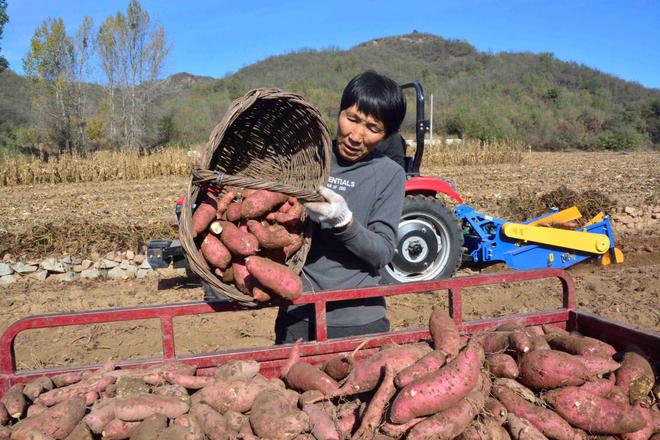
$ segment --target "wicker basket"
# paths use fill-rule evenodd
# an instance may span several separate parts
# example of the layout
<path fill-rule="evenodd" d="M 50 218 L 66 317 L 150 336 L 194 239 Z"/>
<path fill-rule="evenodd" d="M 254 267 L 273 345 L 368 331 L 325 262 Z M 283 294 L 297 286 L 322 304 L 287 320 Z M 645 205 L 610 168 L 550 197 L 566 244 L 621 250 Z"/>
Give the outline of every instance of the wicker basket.
<path fill-rule="evenodd" d="M 266 189 L 298 197 L 302 202 L 322 200 L 316 189 L 327 181 L 330 165 L 331 141 L 328 129 L 319 112 L 299 95 L 275 89 L 257 89 L 234 101 L 219 124 L 214 128 L 198 165 L 193 171 L 181 216 L 180 229 L 180 240 L 192 270 L 218 293 L 230 299 L 249 305 L 255 305 L 253 298 L 217 278 L 198 249 L 192 237 L 192 203 L 197 199 L 201 189 L 211 184 L 230 185 L 255 189 Z M 287 265 L 297 273 L 301 271 L 311 243 L 311 235 L 308 227 L 303 233 L 303 246 L 287 261 Z"/>

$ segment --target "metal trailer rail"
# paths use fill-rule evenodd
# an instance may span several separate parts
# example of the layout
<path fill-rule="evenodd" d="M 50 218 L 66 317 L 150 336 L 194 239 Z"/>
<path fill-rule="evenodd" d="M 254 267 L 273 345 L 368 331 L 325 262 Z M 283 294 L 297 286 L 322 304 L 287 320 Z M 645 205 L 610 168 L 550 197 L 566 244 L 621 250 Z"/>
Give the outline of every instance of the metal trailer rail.
<path fill-rule="evenodd" d="M 555 268 L 529 271 L 498 273 L 432 281 L 349 290 L 327 291 L 301 297 L 293 304 L 312 304 L 315 310 L 317 340 L 300 344 L 302 359 L 312 363 L 320 363 L 335 355 L 351 351 L 360 344 L 367 341 L 359 355 L 363 357 L 390 343 L 408 343 L 431 339 L 428 329 L 407 330 L 356 337 L 327 340 L 326 303 L 334 301 L 382 296 L 389 296 L 446 290 L 450 314 L 463 334 L 492 330 L 501 324 L 514 321 L 526 325 L 549 324 L 595 336 L 612 344 L 619 349 L 634 344 L 656 362 L 660 361 L 660 334 L 642 331 L 589 313 L 575 311 L 575 292 L 573 280 L 565 271 Z M 199 375 L 212 375 L 217 366 L 233 360 L 254 359 L 260 362 L 262 374 L 275 377 L 289 354 L 290 345 L 270 346 L 182 356 L 177 356 L 175 344 L 173 319 L 181 316 L 231 312 L 241 310 L 255 310 L 230 302 L 192 302 L 186 303 L 80 312 L 38 315 L 21 319 L 9 327 L 0 338 L 0 396 L 14 383 L 24 383 L 40 376 L 50 376 L 73 371 L 98 369 L 100 365 L 79 365 L 53 369 L 17 371 L 14 345 L 16 336 L 27 330 L 148 319 L 159 319 L 161 324 L 162 357 L 118 362 L 118 368 L 143 368 L 174 360 L 197 366 Z M 555 310 L 518 314 L 505 317 L 464 322 L 462 307 L 462 288 L 544 279 L 557 278 L 561 285 L 562 307 Z M 256 308 L 276 307 L 276 304 L 264 304 Z"/>

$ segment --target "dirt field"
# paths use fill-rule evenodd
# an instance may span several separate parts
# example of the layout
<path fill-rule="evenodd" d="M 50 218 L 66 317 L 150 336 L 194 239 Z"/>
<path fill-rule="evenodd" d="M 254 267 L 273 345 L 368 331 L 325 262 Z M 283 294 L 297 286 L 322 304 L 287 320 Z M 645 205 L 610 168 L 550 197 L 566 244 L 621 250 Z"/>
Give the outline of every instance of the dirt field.
<path fill-rule="evenodd" d="M 504 202 L 523 188 L 544 192 L 564 185 L 575 190 L 597 189 L 611 197 L 620 206 L 642 207 L 648 204 L 658 204 L 660 181 L 660 154 L 640 153 L 530 153 L 520 164 L 422 170 L 426 173 L 452 179 L 466 202 L 487 213 L 501 215 Z M 174 200 L 184 192 L 187 182 L 182 178 L 162 178 L 145 181 L 12 187 L 6 188 L 0 195 L 0 231 L 22 234 L 38 225 L 72 223 L 81 220 L 136 224 L 171 221 Z M 0 332 L 18 319 L 35 314 L 193 301 L 202 299 L 202 289 L 174 271 L 164 271 L 159 276 L 133 281 L 79 281 L 68 284 L 22 280 L 0 291 Z M 579 308 L 656 331 L 660 329 L 660 229 L 655 227 L 641 235 L 616 237 L 627 258 L 623 265 L 604 267 L 589 263 L 576 266 L 569 271 L 575 280 Z M 159 323 L 149 321 L 120 325 L 102 325 L 46 331 L 31 331 L 19 335 L 15 345 L 20 369 L 102 361 L 110 357 L 116 359 L 136 359 L 160 354 Z M 205 315 L 175 322 L 176 342 L 179 354 L 196 353 L 224 348 L 266 345 L 272 343 L 275 310 L 266 309 L 238 313 Z M 558 307 L 561 303 L 557 281 L 511 286 L 495 286 L 465 291 L 464 318 L 473 319 Z M 446 304 L 446 292 L 391 298 L 388 302 L 390 320 L 394 329 L 424 326 L 432 303 Z M 474 275 L 469 269 L 462 269 L 458 276 Z M 488 268 L 488 272 L 507 269 L 501 266 Z"/>

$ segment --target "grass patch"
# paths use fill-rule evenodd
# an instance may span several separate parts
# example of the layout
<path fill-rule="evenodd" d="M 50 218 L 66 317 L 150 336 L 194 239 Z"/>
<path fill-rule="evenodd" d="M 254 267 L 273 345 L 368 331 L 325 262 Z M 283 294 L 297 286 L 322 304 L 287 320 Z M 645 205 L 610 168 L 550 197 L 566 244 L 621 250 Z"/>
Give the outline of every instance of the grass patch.
<path fill-rule="evenodd" d="M 433 147 L 425 146 L 423 161 L 424 167 L 443 166 L 462 166 L 495 164 L 516 163 L 523 161 L 526 152 L 528 151 L 524 143 L 516 141 L 482 141 L 469 139 L 463 141 L 460 145 L 454 146 L 434 145 Z M 414 155 L 414 147 L 409 154 Z"/>

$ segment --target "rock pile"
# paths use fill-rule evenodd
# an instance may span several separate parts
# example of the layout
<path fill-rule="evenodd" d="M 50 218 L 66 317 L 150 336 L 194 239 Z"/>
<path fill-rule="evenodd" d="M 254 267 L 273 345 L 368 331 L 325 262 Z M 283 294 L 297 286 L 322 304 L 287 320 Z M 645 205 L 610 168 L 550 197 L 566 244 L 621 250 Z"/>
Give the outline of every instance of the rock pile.
<path fill-rule="evenodd" d="M 103 256 L 94 255 L 89 259 L 84 259 L 72 256 L 66 256 L 59 258 L 49 257 L 42 260 L 15 261 L 11 255 L 5 255 L 0 263 L 0 285 L 9 285 L 25 277 L 41 281 L 48 279 L 67 282 L 83 279 L 125 279 L 143 278 L 151 275 L 155 272 L 143 254 L 135 254 L 132 250 L 123 252 L 111 252 Z"/>
<path fill-rule="evenodd" d="M 612 218 L 615 223 L 616 232 L 621 233 L 642 233 L 655 234 L 660 230 L 658 227 L 660 224 L 660 206 L 654 206 L 632 207 L 628 206 L 618 210 L 612 214 Z"/>

